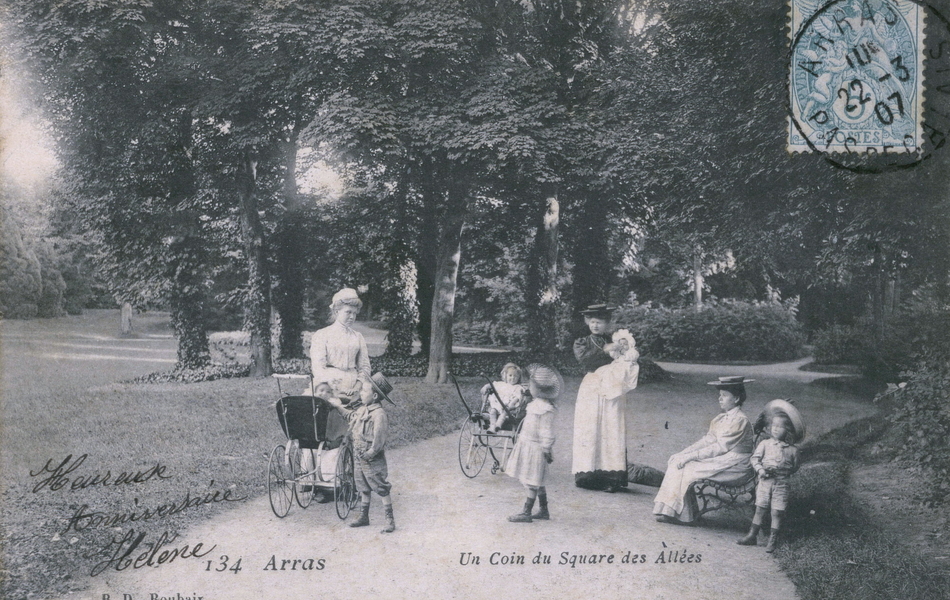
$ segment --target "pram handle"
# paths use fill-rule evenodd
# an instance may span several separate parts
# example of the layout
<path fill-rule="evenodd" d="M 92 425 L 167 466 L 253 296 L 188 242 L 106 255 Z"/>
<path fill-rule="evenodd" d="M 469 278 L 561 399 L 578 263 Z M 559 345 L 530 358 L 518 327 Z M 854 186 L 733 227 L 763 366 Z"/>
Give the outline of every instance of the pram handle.
<path fill-rule="evenodd" d="M 294 374 L 290 373 L 286 374 L 278 373 L 273 373 L 271 376 L 278 382 L 278 392 L 281 397 L 285 395 L 281 387 L 281 380 L 289 381 L 302 379 L 311 381 L 311 391 L 313 387 L 313 374 Z"/>

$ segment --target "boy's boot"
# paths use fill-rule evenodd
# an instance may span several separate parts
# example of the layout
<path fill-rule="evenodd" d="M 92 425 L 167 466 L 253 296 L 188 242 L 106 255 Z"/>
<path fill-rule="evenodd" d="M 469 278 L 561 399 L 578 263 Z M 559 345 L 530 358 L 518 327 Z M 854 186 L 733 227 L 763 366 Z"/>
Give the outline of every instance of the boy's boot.
<path fill-rule="evenodd" d="M 538 512 L 531 515 L 532 520 L 549 520 L 550 518 L 548 506 L 547 496 L 545 492 L 539 492 L 538 496 L 539 508 Z"/>
<path fill-rule="evenodd" d="M 381 533 L 390 533 L 395 530 L 395 526 L 393 510 L 392 504 L 385 506 L 385 516 L 387 523 L 386 527 L 381 530 Z"/>
<path fill-rule="evenodd" d="M 773 528 L 770 530 L 770 534 L 765 550 L 768 553 L 772 553 L 775 549 L 777 543 L 778 533 L 778 529 Z"/>
<path fill-rule="evenodd" d="M 508 517 L 508 522 L 521 523 L 532 523 L 532 517 L 531 513 L 535 500 L 534 498 L 527 498 L 522 512 Z"/>
<path fill-rule="evenodd" d="M 370 524 L 369 519 L 369 512 L 370 506 L 367 502 L 361 505 L 361 511 L 360 515 L 357 520 L 350 523 L 350 527 L 358 527 L 367 526 Z"/>
<path fill-rule="evenodd" d="M 758 535 L 762 526 L 753 523 L 747 535 L 740 539 L 736 541 L 737 544 L 742 545 L 749 546 L 753 546 L 757 545 Z"/>

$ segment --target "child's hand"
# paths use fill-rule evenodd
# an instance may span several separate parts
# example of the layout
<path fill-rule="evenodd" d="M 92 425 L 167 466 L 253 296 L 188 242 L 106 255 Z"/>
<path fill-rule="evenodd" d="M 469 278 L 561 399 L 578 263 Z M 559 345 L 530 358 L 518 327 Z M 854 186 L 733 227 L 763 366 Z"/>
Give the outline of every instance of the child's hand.
<path fill-rule="evenodd" d="M 546 452 L 543 452 L 543 456 L 547 463 L 550 464 L 553 462 L 553 456 L 552 452 L 548 451 L 544 451 Z"/>

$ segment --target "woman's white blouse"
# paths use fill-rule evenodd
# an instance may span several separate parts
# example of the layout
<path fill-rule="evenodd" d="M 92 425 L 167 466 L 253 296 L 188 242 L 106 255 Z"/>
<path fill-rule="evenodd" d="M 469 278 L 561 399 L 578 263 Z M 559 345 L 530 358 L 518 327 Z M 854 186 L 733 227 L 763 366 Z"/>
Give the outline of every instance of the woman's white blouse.
<path fill-rule="evenodd" d="M 311 339 L 310 355 L 315 382 L 325 381 L 331 383 L 340 381 L 346 373 L 354 374 L 368 379 L 372 374 L 367 346 L 362 334 L 335 321 L 333 324 L 314 333 Z"/>

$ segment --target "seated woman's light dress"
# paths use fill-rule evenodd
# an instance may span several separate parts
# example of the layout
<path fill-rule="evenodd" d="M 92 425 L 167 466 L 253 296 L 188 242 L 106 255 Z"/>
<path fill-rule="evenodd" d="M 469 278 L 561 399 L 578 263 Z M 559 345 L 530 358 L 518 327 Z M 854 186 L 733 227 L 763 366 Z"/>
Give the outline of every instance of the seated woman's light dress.
<path fill-rule="evenodd" d="M 710 424 L 709 432 L 697 442 L 678 453 L 671 456 L 668 462 L 666 473 L 655 500 L 653 513 L 674 518 L 682 522 L 691 522 L 697 518 L 698 509 L 694 495 L 689 492 L 689 485 L 700 478 L 726 482 L 740 479 L 749 474 L 751 470 L 750 458 L 754 448 L 754 436 L 751 423 L 738 406 L 715 417 Z M 677 468 L 678 463 L 687 459 L 691 460 L 681 469 Z"/>

